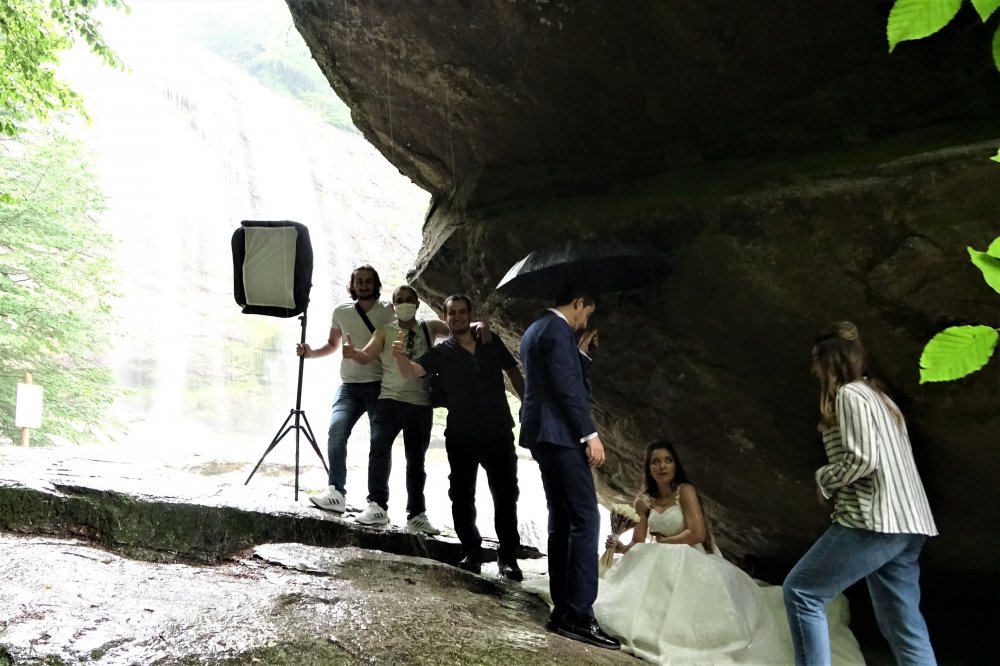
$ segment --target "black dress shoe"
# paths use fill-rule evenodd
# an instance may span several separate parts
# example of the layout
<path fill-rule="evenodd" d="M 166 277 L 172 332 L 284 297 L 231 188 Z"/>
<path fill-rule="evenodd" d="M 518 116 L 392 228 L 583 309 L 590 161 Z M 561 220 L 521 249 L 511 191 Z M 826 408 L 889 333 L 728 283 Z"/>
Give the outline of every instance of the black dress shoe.
<path fill-rule="evenodd" d="M 457 566 L 461 569 L 476 574 L 481 574 L 481 561 L 477 558 L 470 556 L 464 556 Z"/>
<path fill-rule="evenodd" d="M 621 648 L 621 644 L 619 640 L 608 635 L 602 630 L 595 619 L 589 619 L 578 623 L 564 620 L 556 631 L 559 635 L 597 647 L 606 649 L 617 650 Z"/>
<path fill-rule="evenodd" d="M 519 582 L 523 581 L 523 574 L 516 561 L 510 562 L 498 561 L 498 568 L 500 575 L 508 579 Z"/>

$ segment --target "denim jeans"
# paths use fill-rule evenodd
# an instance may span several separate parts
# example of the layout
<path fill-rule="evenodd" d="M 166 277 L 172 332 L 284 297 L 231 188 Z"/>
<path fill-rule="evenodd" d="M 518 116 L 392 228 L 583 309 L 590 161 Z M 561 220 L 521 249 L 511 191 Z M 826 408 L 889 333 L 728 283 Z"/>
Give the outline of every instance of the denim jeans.
<path fill-rule="evenodd" d="M 392 444 L 402 430 L 406 464 L 407 518 L 411 518 L 426 511 L 424 489 L 426 480 L 425 457 L 429 445 L 432 420 L 432 408 L 390 399 L 379 399 L 371 419 L 372 433 L 368 472 L 368 501 L 377 503 L 384 509 L 388 509 L 389 489 L 389 480 L 392 462 Z"/>
<path fill-rule="evenodd" d="M 372 421 L 372 416 L 380 390 L 380 382 L 368 382 L 364 383 L 344 383 L 338 388 L 333 408 L 328 434 L 329 484 L 346 495 L 346 465 L 347 443 L 354 426 L 363 413 L 368 413 L 370 426 Z"/>
<path fill-rule="evenodd" d="M 898 664 L 931 665 L 936 663 L 926 624 L 919 608 L 920 597 L 918 556 L 926 539 L 925 535 L 880 533 L 833 524 L 793 568 L 782 585 L 795 655 L 796 664 L 812 666 L 830 664 L 831 660 L 825 605 L 854 582 L 866 578 L 880 631 L 889 643 Z"/>

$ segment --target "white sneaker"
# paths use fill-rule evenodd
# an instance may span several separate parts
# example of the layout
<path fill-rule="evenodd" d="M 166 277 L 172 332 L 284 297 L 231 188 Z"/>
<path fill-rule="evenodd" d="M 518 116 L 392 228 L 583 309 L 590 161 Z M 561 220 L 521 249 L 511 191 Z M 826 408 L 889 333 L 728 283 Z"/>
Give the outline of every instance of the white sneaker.
<path fill-rule="evenodd" d="M 407 520 L 406 526 L 408 530 L 419 532 L 433 536 L 438 535 L 442 532 L 429 523 L 426 513 L 421 513 Z"/>
<path fill-rule="evenodd" d="M 356 522 L 366 525 L 387 525 L 389 521 L 386 510 L 384 509 L 375 502 L 369 502 L 368 506 L 361 514 L 356 517 Z"/>
<path fill-rule="evenodd" d="M 326 491 L 318 495 L 313 495 L 309 496 L 310 501 L 318 508 L 338 514 L 343 514 L 346 507 L 345 497 L 333 486 L 329 486 Z"/>

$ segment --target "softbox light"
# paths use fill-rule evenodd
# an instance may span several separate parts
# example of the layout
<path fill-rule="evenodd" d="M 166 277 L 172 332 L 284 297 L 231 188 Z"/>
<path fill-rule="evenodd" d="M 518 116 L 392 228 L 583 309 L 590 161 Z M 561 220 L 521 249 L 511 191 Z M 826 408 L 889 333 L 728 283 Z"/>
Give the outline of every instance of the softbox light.
<path fill-rule="evenodd" d="M 304 313 L 308 306 L 313 266 L 313 256 L 308 228 L 300 223 L 289 221 L 252 221 L 246 220 L 232 235 L 232 249 L 234 268 L 234 297 L 244 313 L 288 318 Z"/>
<path fill-rule="evenodd" d="M 297 316 L 301 323 L 300 344 L 305 344 L 309 296 L 313 266 L 313 255 L 308 230 L 305 225 L 290 221 L 243 221 L 240 228 L 234 232 L 231 242 L 234 266 L 234 298 L 245 314 L 257 314 L 286 318 Z M 328 472 L 328 468 L 304 411 L 301 407 L 304 364 L 304 356 L 299 356 L 295 407 L 289 413 L 245 482 L 248 484 L 267 456 L 288 433 L 295 430 L 295 500 L 298 502 L 300 433 L 304 435 Z"/>

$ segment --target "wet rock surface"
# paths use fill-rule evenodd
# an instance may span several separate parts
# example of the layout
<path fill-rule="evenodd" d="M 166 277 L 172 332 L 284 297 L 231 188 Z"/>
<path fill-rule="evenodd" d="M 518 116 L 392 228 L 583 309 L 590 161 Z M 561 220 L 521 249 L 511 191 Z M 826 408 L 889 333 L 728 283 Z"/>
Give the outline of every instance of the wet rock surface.
<path fill-rule="evenodd" d="M 136 449 L 117 447 L 82 447 L 65 449 L 6 449 L 0 459 L 0 529 L 23 533 L 80 536 L 127 555 L 148 560 L 216 562 L 250 546 L 271 542 L 291 542 L 322 546 L 352 546 L 455 563 L 461 558 L 460 546 L 452 531 L 434 539 L 412 533 L 398 526 L 367 527 L 350 519 L 360 511 L 351 504 L 343 517 L 316 509 L 308 500 L 307 486 L 316 491 L 318 465 L 308 466 L 296 501 L 290 469 L 266 462 L 249 486 L 243 483 L 253 464 L 236 459 L 219 459 L 211 454 L 195 458 L 180 453 L 169 463 Z M 486 537 L 484 559 L 495 560 L 496 542 Z M 522 547 L 521 557 L 538 558 L 540 552 L 530 545 Z"/>
<path fill-rule="evenodd" d="M 13 664 L 382 664 L 483 664 L 636 663 L 631 657 L 592 649 L 543 631 L 548 610 L 541 601 L 498 575 L 495 564 L 487 563 L 478 577 L 445 563 L 459 558 L 459 544 L 444 523 L 445 535 L 427 539 L 396 527 L 368 528 L 310 507 L 305 490 L 293 501 L 293 468 L 267 462 L 248 487 L 242 484 L 253 462 L 207 452 L 194 458 L 189 451 L 151 452 L 132 447 L 92 447 L 57 449 L 0 448 L 0 665 Z M 523 550 L 525 575 L 540 575 L 546 565 L 530 545 Z M 306 466 L 301 481 L 311 493 L 322 480 L 322 468 Z M 521 525 L 530 541 L 531 521 Z M 486 539 L 488 554 L 496 544 Z"/>
<path fill-rule="evenodd" d="M 637 663 L 630 657 L 588 648 L 545 632 L 542 626 L 548 611 L 538 599 L 521 591 L 517 585 L 487 574 L 480 578 L 431 559 L 396 555 L 352 547 L 332 549 L 298 544 L 268 544 L 244 551 L 216 566 L 134 561 L 77 540 L 0 534 L 0 646 L 0 664 L 297 664 L 482 664 Z"/>
<path fill-rule="evenodd" d="M 981 21 L 967 10 L 932 40 L 900 45 L 891 55 L 886 47 L 887 2 L 831 3 L 813 0 L 737 3 L 715 0 L 692 3 L 637 2 L 627 8 L 594 0 L 566 2 L 535 0 L 471 3 L 461 0 L 403 4 L 333 0 L 287 0 L 296 26 L 339 97 L 351 107 L 354 124 L 404 174 L 436 196 L 470 196 L 470 202 L 508 202 L 540 196 L 592 192 L 620 182 L 733 157 L 753 159 L 777 153 L 858 145 L 913 127 L 994 117 L 998 94 L 990 61 L 965 41 Z"/>

